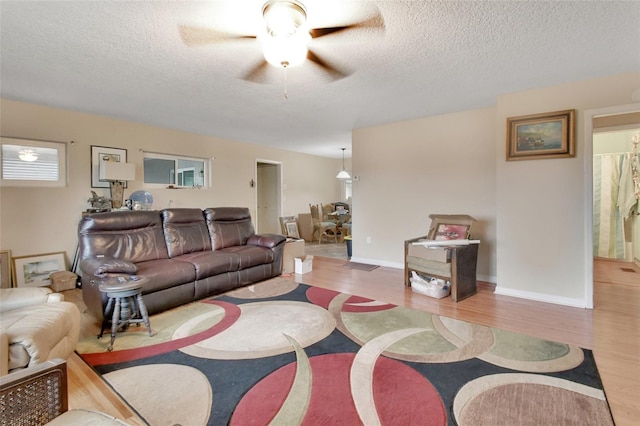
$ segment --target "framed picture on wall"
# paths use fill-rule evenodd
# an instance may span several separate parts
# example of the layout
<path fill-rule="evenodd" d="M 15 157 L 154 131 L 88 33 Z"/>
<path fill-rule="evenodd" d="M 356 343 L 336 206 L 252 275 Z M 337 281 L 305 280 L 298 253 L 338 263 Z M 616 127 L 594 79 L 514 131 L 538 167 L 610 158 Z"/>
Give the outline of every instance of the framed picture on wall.
<path fill-rule="evenodd" d="M 507 132 L 506 157 L 507 161 L 516 160 L 575 157 L 575 110 L 561 111 L 507 118 Z"/>
<path fill-rule="evenodd" d="M 11 266 L 10 262 L 11 260 L 11 255 L 9 250 L 0 250 L 0 288 L 8 288 L 12 287 L 12 283 Z"/>
<path fill-rule="evenodd" d="M 51 273 L 61 271 L 67 270 L 64 256 L 64 252 L 50 253 L 16 257 L 13 258 L 13 264 L 14 282 L 16 287 L 32 287 L 47 286 L 51 284 L 49 277 Z"/>
<path fill-rule="evenodd" d="M 127 150 L 125 149 L 112 148 L 92 145 L 91 148 L 91 180 L 92 178 L 91 187 L 94 188 L 109 188 L 110 186 L 109 182 L 105 180 L 100 180 L 100 171 L 101 165 L 108 161 L 115 162 L 120 162 L 127 163 Z M 127 182 L 123 181 L 124 188 L 127 188 Z"/>

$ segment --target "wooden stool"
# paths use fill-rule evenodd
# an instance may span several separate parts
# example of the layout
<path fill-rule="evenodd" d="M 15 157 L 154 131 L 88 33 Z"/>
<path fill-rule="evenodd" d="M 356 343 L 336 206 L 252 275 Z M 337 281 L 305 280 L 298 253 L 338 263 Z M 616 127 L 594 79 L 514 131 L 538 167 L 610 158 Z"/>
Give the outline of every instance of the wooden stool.
<path fill-rule="evenodd" d="M 151 328 L 147 310 L 142 298 L 142 288 L 149 280 L 144 278 L 136 279 L 128 279 L 124 277 L 118 277 L 117 279 L 113 279 L 100 283 L 99 290 L 107 295 L 108 301 L 105 310 L 100 334 L 98 338 L 102 337 L 108 323 L 111 322 L 111 340 L 107 350 L 112 351 L 118 329 L 126 330 L 130 324 L 137 324 L 144 323 L 151 337 L 155 334 Z"/>

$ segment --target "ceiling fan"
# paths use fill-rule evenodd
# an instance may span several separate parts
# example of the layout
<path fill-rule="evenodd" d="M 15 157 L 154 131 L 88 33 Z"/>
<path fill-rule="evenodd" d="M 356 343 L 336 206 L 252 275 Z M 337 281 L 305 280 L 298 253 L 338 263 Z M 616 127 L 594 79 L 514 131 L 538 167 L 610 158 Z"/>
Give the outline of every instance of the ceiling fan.
<path fill-rule="evenodd" d="M 310 40 L 350 30 L 365 28 L 383 31 L 385 27 L 384 19 L 378 10 L 374 16 L 367 19 L 347 25 L 321 28 L 307 28 L 307 10 L 301 2 L 296 0 L 269 0 L 263 5 L 262 14 L 265 26 L 257 35 L 238 35 L 207 28 L 183 25 L 179 26 L 180 37 L 187 46 L 193 47 L 224 42 L 234 40 L 258 40 L 262 44 L 264 59 L 242 76 L 244 80 L 259 82 L 263 80 L 270 64 L 285 69 L 302 64 L 307 59 L 320 67 L 333 81 L 349 76 L 351 72 L 334 66 L 309 49 L 308 45 Z"/>

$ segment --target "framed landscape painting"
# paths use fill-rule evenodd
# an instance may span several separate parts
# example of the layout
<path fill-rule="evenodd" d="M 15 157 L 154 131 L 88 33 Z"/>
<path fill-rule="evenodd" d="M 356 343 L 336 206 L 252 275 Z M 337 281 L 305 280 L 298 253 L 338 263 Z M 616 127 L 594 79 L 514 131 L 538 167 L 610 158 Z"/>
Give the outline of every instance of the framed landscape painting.
<path fill-rule="evenodd" d="M 15 257 L 13 259 L 14 282 L 16 287 L 32 287 L 47 286 L 51 284 L 49 277 L 51 273 L 66 270 L 64 252 L 58 252 L 54 253 L 50 253 L 34 255 Z"/>
<path fill-rule="evenodd" d="M 575 109 L 562 111 L 507 118 L 507 144 L 506 148 L 508 161 L 515 160 L 575 157 Z"/>

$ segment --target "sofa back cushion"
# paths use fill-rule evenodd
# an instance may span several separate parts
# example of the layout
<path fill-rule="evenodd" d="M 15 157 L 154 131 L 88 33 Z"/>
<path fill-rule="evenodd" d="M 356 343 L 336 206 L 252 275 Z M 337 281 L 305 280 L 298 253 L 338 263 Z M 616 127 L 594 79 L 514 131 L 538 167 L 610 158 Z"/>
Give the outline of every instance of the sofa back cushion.
<path fill-rule="evenodd" d="M 202 209 L 192 208 L 175 208 L 162 210 L 162 219 L 166 244 L 168 252 L 170 258 L 190 253 L 211 250 L 211 241 Z"/>
<path fill-rule="evenodd" d="M 214 250 L 228 247 L 245 245 L 249 237 L 255 234 L 248 207 L 219 207 L 217 208 L 209 208 L 204 211 L 209 232 L 211 239 L 211 244 Z"/>
<path fill-rule="evenodd" d="M 103 256 L 126 260 L 136 263 L 146 261 L 168 258 L 163 232 L 161 218 L 158 211 L 115 211 L 111 212 L 93 214 L 83 217 L 80 222 L 78 228 L 80 259 L 91 257 Z"/>

